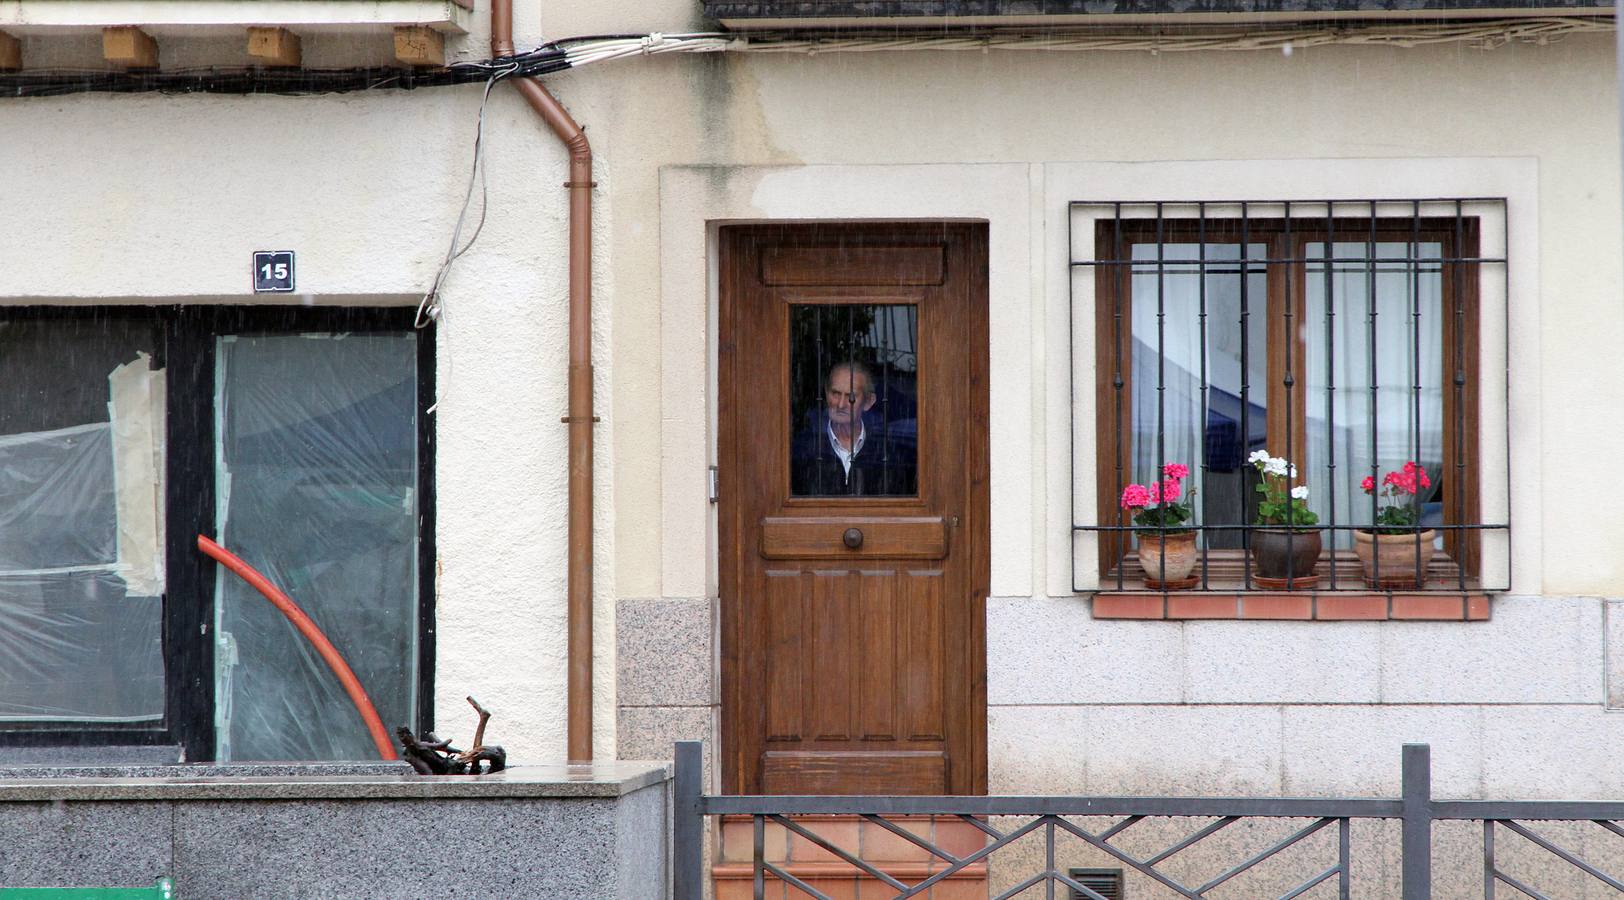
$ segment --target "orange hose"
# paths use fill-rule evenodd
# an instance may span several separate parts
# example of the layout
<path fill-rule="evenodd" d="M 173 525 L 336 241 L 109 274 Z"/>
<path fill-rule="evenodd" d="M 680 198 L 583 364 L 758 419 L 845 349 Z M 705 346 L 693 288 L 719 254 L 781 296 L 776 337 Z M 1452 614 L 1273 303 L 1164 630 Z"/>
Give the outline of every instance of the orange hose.
<path fill-rule="evenodd" d="M 382 759 L 393 761 L 400 758 L 364 688 L 342 656 L 316 624 L 292 599 L 239 557 L 207 537 L 200 534 L 197 538 L 198 549 L 240 577 L 273 604 L 298 630 L 316 650 L 338 679 L 362 718 Z"/>

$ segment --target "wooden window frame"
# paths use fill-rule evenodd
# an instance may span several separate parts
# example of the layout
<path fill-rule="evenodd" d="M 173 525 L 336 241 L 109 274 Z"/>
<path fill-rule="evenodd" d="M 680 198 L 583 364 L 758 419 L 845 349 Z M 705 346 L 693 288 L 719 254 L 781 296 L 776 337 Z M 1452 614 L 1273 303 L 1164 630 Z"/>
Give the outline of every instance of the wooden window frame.
<path fill-rule="evenodd" d="M 1097 522 L 1118 528 L 1132 524 L 1117 502 L 1123 487 L 1117 471 L 1117 460 L 1131 460 L 1133 426 L 1132 303 L 1132 247 L 1136 244 L 1235 243 L 1266 244 L 1267 402 L 1266 444 L 1271 454 L 1286 455 L 1288 393 L 1291 398 L 1291 448 L 1306 447 L 1307 390 L 1287 391 L 1285 377 L 1292 361 L 1307 359 L 1301 328 L 1288 342 L 1288 327 L 1304 317 L 1308 269 L 1316 262 L 1305 257 L 1308 242 L 1438 242 L 1442 252 L 1440 305 L 1443 313 L 1440 384 L 1443 397 L 1443 471 L 1460 477 L 1459 492 L 1452 488 L 1444 505 L 1444 524 L 1480 524 L 1479 282 L 1481 231 L 1479 217 L 1424 217 L 1316 218 L 1101 219 L 1095 223 L 1095 280 L 1096 446 Z M 1477 530 L 1447 530 L 1443 552 L 1472 578 L 1481 572 L 1481 540 Z M 1131 531 L 1099 531 L 1099 575 L 1110 575 L 1129 555 Z M 1243 551 L 1213 550 L 1211 557 L 1239 557 Z"/>

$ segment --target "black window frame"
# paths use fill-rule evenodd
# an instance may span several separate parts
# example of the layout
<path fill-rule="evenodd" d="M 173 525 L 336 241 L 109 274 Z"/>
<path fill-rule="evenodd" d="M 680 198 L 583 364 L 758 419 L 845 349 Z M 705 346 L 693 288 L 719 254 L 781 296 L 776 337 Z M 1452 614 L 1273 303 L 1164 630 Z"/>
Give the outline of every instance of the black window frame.
<path fill-rule="evenodd" d="M 186 761 L 211 761 L 214 756 L 214 564 L 195 547 L 197 534 L 213 536 L 216 510 L 214 443 L 215 338 L 235 334 L 293 334 L 313 332 L 402 332 L 415 333 L 418 479 L 418 670 L 416 731 L 432 730 L 435 645 L 435 430 L 429 411 L 435 401 L 435 326 L 415 329 L 415 308 L 213 305 L 117 306 L 0 306 L 0 321 L 83 319 L 158 321 L 164 341 L 155 358 L 166 372 L 165 553 L 166 575 L 162 617 L 165 706 L 162 724 L 137 723 L 64 728 L 64 723 L 0 722 L 0 754 L 7 747 L 178 745 Z"/>

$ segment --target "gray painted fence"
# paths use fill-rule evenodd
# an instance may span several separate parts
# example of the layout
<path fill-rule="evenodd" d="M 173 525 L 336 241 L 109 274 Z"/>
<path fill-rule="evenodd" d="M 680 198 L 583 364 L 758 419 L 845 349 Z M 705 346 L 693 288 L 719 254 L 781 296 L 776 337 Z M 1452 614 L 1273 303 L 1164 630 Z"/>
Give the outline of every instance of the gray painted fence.
<path fill-rule="evenodd" d="M 1296 897 L 1335 877 L 1342 899 L 1350 896 L 1351 819 L 1389 819 L 1401 821 L 1402 893 L 1404 900 L 1431 898 L 1433 822 L 1464 819 L 1483 823 L 1483 888 L 1485 900 L 1492 900 L 1500 883 L 1536 899 L 1545 896 L 1497 866 L 1494 841 L 1498 828 L 1509 830 L 1548 852 L 1558 865 L 1572 867 L 1622 893 L 1624 882 L 1526 827 L 1518 821 L 1591 821 L 1624 841 L 1624 803 L 1543 801 L 1441 801 L 1431 798 L 1430 746 L 1406 743 L 1402 751 L 1402 795 L 1398 798 L 1211 798 L 1031 796 L 725 796 L 704 794 L 701 743 L 689 741 L 677 743 L 673 817 L 673 884 L 675 900 L 701 900 L 708 866 L 702 846 L 706 817 L 751 815 L 754 823 L 754 887 L 758 899 L 771 879 L 782 880 L 816 898 L 828 898 L 764 856 L 763 830 L 768 822 L 780 825 L 896 890 L 895 898 L 924 896 L 932 886 L 1027 835 L 1042 832 L 1046 841 L 1046 867 L 997 896 L 1009 898 L 1042 883 L 1049 899 L 1060 886 L 1091 900 L 1106 900 L 1055 865 L 1055 833 L 1070 834 L 1184 897 L 1199 898 L 1314 833 L 1334 825 L 1338 834 L 1337 864 L 1312 874 L 1281 898 Z M 946 867 L 915 884 L 906 884 L 816 834 L 789 816 L 840 814 L 859 816 L 926 850 Z M 1201 885 L 1186 885 L 1158 869 L 1158 865 L 1243 818 L 1312 818 L 1313 822 Z M 986 847 L 959 857 L 886 820 L 884 816 L 955 815 L 988 834 Z M 1148 817 L 1210 817 L 1216 820 L 1152 856 L 1134 856 L 1109 841 Z M 1121 817 L 1114 825 L 1096 835 L 1064 817 Z M 988 825 L 987 817 L 1030 817 L 1030 821 L 1007 832 Z"/>

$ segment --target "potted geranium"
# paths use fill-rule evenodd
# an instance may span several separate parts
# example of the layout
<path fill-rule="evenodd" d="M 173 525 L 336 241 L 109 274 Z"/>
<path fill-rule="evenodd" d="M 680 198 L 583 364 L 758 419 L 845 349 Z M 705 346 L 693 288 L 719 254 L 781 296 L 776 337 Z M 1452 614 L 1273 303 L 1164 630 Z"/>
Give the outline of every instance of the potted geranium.
<path fill-rule="evenodd" d="M 1262 497 L 1257 506 L 1255 524 L 1264 527 L 1251 531 L 1250 544 L 1255 579 L 1262 587 L 1280 589 L 1312 587 L 1317 581 L 1315 570 L 1322 547 L 1321 534 L 1316 528 L 1318 517 L 1308 506 L 1309 488 L 1304 484 L 1291 484 L 1297 473 L 1296 466 L 1283 458 L 1270 456 L 1265 449 L 1252 453 L 1248 460 L 1262 477 L 1255 489 Z"/>
<path fill-rule="evenodd" d="M 1425 579 L 1425 572 L 1433 554 L 1435 531 L 1431 529 L 1421 530 L 1419 526 L 1420 510 L 1415 498 L 1420 491 L 1430 488 L 1432 484 L 1424 466 L 1409 460 L 1400 470 L 1386 472 L 1379 489 L 1379 505 L 1372 528 L 1355 531 L 1355 552 L 1361 562 L 1366 583 L 1379 588 L 1409 587 L 1418 588 Z M 1378 495 L 1374 476 L 1365 476 L 1360 487 L 1367 495 Z"/>
<path fill-rule="evenodd" d="M 1148 587 L 1162 588 L 1194 586 L 1190 573 L 1196 563 L 1195 532 L 1184 525 L 1194 516 L 1190 502 L 1196 491 L 1183 489 L 1182 482 L 1189 474 L 1188 466 L 1172 462 L 1162 465 L 1160 482 L 1148 485 L 1130 484 L 1125 487 L 1120 500 L 1121 508 L 1132 511 L 1134 525 L 1138 527 L 1138 556 Z"/>

